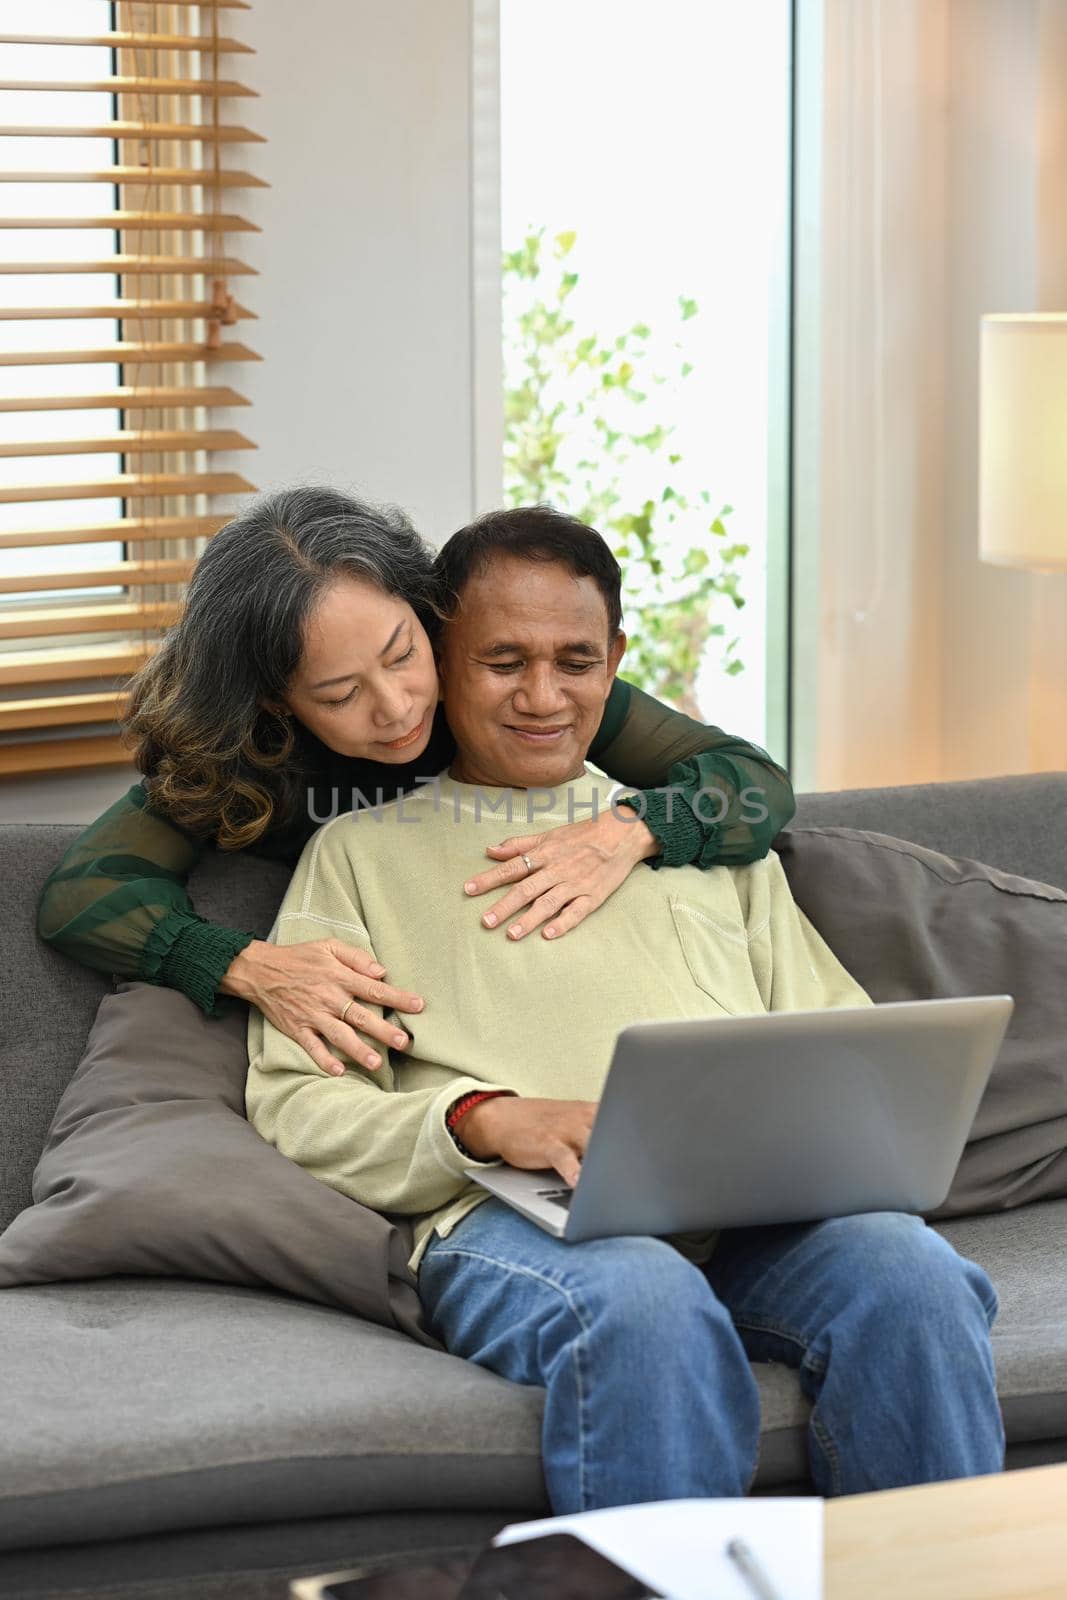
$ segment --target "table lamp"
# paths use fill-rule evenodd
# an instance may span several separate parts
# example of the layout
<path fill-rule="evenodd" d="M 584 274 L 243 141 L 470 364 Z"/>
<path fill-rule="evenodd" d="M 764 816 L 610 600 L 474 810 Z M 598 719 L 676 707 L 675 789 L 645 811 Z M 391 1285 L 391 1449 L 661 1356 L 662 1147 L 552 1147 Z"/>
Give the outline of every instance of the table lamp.
<path fill-rule="evenodd" d="M 985 315 L 981 320 L 980 381 L 980 472 L 979 517 L 981 559 L 989 563 L 1044 572 L 1067 572 L 1067 314 Z"/>

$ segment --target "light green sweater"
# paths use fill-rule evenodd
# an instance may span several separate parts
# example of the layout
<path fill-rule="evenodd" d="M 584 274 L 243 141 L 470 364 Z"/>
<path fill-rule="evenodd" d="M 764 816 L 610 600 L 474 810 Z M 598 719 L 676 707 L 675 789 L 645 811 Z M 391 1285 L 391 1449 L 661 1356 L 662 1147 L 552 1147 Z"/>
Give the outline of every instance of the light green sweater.
<path fill-rule="evenodd" d="M 544 811 L 545 791 L 490 790 L 457 784 L 450 777 L 378 809 L 344 813 L 318 831 L 304 849 L 269 937 L 281 945 L 331 937 L 374 952 L 392 982 L 425 996 L 424 1012 L 399 1018 L 413 1042 L 374 1073 L 350 1063 L 341 1079 L 322 1073 L 298 1045 L 250 1008 L 247 1115 L 263 1137 L 320 1179 L 375 1210 L 414 1218 L 414 1271 L 434 1229 L 444 1236 L 488 1194 L 463 1175 L 475 1162 L 458 1151 L 444 1123 L 447 1110 L 462 1093 L 489 1086 L 541 1098 L 599 1100 L 618 1031 L 630 1022 L 871 1004 L 796 905 L 776 854 L 742 867 L 635 869 L 610 900 L 558 943 L 532 934 L 516 943 L 480 924 L 491 897 L 466 898 L 463 881 L 487 866 L 487 843 L 589 816 L 592 802 L 605 809 L 616 786 L 589 772 L 556 791 L 554 809 Z M 715 1235 L 677 1235 L 671 1240 L 692 1260 L 708 1259 Z"/>

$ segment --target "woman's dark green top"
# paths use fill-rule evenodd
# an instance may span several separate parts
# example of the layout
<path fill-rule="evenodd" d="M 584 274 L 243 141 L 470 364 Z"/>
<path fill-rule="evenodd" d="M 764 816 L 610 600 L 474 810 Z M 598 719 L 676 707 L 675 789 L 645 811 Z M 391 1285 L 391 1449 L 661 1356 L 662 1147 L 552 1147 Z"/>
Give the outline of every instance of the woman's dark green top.
<path fill-rule="evenodd" d="M 212 1017 L 221 1014 L 217 987 L 238 952 L 257 936 L 198 917 L 185 887 L 189 873 L 213 843 L 190 834 L 153 809 L 143 780 L 93 822 L 71 846 L 44 884 L 38 906 L 38 930 L 42 938 L 74 960 L 118 979 L 137 979 L 180 989 Z M 642 793 L 632 801 L 663 847 L 650 866 L 742 864 L 762 858 L 796 809 L 789 777 L 762 749 L 674 711 L 621 679 L 616 679 L 588 759 L 606 775 Z M 304 729 L 315 779 L 308 786 L 308 813 L 286 828 L 266 833 L 249 853 L 295 865 L 310 835 L 338 812 L 391 799 L 446 769 L 456 751 L 452 736 L 440 707 L 426 752 L 410 765 L 381 765 L 336 754 Z M 389 973 L 390 981 L 403 985 L 403 973 Z M 719 792 L 700 798 L 701 789 Z"/>

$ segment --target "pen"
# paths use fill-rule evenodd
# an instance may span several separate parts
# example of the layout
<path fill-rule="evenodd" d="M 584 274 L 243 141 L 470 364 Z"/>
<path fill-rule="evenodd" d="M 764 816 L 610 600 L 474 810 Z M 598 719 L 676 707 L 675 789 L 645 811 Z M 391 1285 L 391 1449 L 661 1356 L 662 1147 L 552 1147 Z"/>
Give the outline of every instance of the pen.
<path fill-rule="evenodd" d="M 728 1543 L 726 1549 L 727 1556 L 734 1562 L 756 1600 L 780 1600 L 779 1592 L 771 1582 L 762 1566 L 757 1560 L 752 1550 L 743 1540 L 735 1538 Z"/>

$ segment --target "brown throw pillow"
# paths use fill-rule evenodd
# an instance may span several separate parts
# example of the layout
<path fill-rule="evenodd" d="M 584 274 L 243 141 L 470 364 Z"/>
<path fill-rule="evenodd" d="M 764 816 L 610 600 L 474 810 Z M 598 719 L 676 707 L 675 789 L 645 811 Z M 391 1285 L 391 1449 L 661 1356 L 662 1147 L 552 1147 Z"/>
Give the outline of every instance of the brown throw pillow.
<path fill-rule="evenodd" d="M 838 827 L 789 828 L 774 841 L 797 902 L 847 970 L 877 1002 L 1001 993 L 1012 994 L 1016 1008 L 947 1200 L 933 1215 L 938 1218 L 1000 1210 L 1067 1195 L 1067 892 L 878 833 Z"/>
<path fill-rule="evenodd" d="M 223 1017 L 211 1019 L 175 989 L 122 981 L 100 1004 L 83 1059 L 60 1100 L 33 1181 L 33 1203 L 0 1236 L 0 1287 L 117 1275 L 172 1275 L 271 1288 L 347 1310 L 441 1348 L 425 1330 L 414 1278 L 406 1265 L 413 1247 L 408 1219 L 389 1220 L 320 1182 L 266 1143 L 245 1118 L 247 1005 L 233 999 Z"/>

